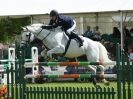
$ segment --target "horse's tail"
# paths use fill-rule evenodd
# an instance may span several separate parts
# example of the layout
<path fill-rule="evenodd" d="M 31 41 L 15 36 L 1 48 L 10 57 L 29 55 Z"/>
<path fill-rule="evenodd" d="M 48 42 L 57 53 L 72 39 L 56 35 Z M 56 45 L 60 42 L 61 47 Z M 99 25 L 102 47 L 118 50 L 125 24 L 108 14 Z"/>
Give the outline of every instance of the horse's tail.
<path fill-rule="evenodd" d="M 106 48 L 100 43 L 98 41 L 99 51 L 99 57 L 101 61 L 106 62 L 113 62 L 113 61 L 109 59 Z"/>

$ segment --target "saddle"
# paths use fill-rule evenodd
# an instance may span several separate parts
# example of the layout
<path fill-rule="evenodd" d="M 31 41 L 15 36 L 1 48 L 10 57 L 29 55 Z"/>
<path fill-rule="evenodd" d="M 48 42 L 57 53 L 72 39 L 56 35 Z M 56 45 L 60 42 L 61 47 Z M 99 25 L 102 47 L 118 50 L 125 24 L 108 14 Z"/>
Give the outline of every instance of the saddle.
<path fill-rule="evenodd" d="M 74 39 L 78 42 L 76 43 L 79 43 L 79 47 L 83 46 L 84 39 L 83 41 L 82 38 L 77 35 L 78 34 L 73 33 L 73 32 L 69 34 L 65 32 L 66 34 L 69 38 L 69 39 L 65 48 L 65 52 L 62 54 L 65 55 L 68 49 L 72 39 Z"/>
<path fill-rule="evenodd" d="M 66 33 L 66 34 L 69 38 L 70 39 L 74 39 L 78 42 L 76 43 L 79 43 L 79 47 L 83 46 L 83 44 L 84 40 L 80 37 L 79 36 L 75 31 L 72 31 L 70 34 Z"/>

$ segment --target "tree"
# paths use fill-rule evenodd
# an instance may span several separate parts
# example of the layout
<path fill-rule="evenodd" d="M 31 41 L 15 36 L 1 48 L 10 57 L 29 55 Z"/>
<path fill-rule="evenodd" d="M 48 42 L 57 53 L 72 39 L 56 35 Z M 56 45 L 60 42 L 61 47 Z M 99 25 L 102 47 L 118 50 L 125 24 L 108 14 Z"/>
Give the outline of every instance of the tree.
<path fill-rule="evenodd" d="M 6 43 L 7 41 L 11 41 L 10 40 L 14 35 L 15 34 L 20 34 L 21 32 L 21 28 L 22 26 L 26 26 L 26 25 L 30 24 L 30 18 L 29 17 L 21 18 L 17 18 L 17 19 L 6 17 L 7 18 L 2 18 L 0 21 L 0 42 L 2 42 Z"/>

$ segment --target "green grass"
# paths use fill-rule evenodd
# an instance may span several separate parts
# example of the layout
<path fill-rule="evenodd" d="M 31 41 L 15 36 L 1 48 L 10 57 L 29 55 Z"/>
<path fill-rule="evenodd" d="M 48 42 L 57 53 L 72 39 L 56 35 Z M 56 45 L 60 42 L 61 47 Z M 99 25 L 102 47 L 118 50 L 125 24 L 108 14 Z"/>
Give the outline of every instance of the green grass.
<path fill-rule="evenodd" d="M 33 86 L 38 87 L 94 87 L 94 85 L 93 84 L 88 82 L 89 83 L 85 83 L 73 82 L 58 82 L 54 83 L 50 83 L 36 84 L 27 84 L 27 86 L 32 86 L 35 87 Z M 102 83 L 97 83 L 102 87 L 115 87 L 113 88 L 117 89 L 117 83 L 115 82 L 110 82 L 110 84 L 111 85 L 107 86 Z"/>

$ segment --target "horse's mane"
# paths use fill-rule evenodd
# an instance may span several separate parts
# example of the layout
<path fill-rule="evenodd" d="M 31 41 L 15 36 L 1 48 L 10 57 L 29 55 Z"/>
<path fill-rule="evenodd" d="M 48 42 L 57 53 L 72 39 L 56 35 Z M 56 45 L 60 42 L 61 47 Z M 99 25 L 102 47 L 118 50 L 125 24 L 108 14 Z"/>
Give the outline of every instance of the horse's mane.
<path fill-rule="evenodd" d="M 27 27 L 32 27 L 30 28 L 36 27 L 40 27 L 45 24 L 38 23 L 34 23 L 36 24 L 27 25 Z"/>
<path fill-rule="evenodd" d="M 37 23 L 35 24 L 28 25 L 22 28 L 25 30 L 28 29 L 28 30 L 33 31 L 37 30 L 43 25 L 45 24 Z"/>
<path fill-rule="evenodd" d="M 23 28 L 25 31 L 26 28 L 31 31 L 33 31 L 37 30 L 43 26 L 44 25 L 46 24 L 37 23 L 35 24 L 28 25 Z M 54 29 L 58 31 L 63 31 L 60 27 L 58 27 L 56 28 Z M 47 28 L 46 30 L 48 30 Z"/>

